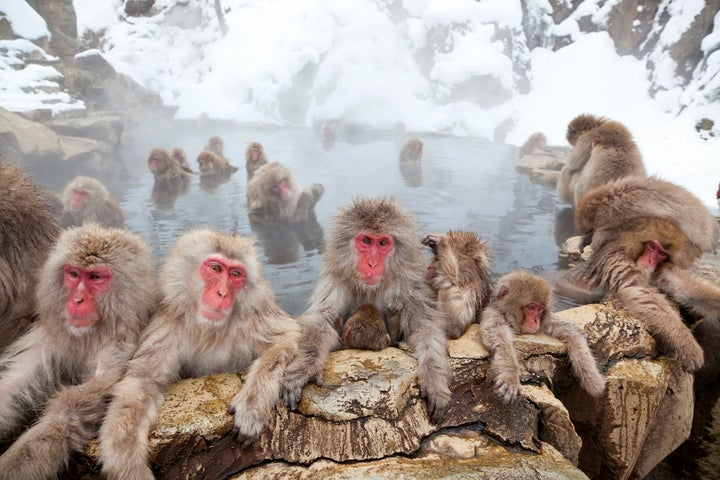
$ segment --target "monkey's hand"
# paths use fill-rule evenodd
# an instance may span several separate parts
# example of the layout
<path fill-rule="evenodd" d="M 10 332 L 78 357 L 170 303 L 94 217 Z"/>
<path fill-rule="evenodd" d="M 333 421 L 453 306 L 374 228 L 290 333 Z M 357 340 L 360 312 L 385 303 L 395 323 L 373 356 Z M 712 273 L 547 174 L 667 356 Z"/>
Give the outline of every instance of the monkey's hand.
<path fill-rule="evenodd" d="M 692 373 L 700 369 L 704 364 L 704 352 L 692 335 L 691 333 L 685 341 L 686 343 L 685 348 L 679 349 L 677 351 L 679 360 L 683 368 L 687 371 Z"/>
<path fill-rule="evenodd" d="M 440 233 L 433 232 L 428 234 L 422 239 L 421 243 L 426 246 L 430 248 L 435 256 L 439 255 L 438 254 L 438 248 L 443 236 L 444 235 Z"/>
<path fill-rule="evenodd" d="M 497 376 L 493 383 L 497 393 L 502 399 L 504 403 L 513 403 L 516 399 L 521 386 L 520 380 L 518 375 L 514 373 L 508 374 L 501 374 Z"/>
<path fill-rule="evenodd" d="M 447 410 L 450 400 L 450 392 L 436 392 L 430 393 L 421 388 L 421 395 L 426 398 L 428 411 L 431 421 L 435 424 L 441 423 Z"/>
<path fill-rule="evenodd" d="M 257 439 L 264 428 L 265 422 L 259 417 L 259 413 L 256 410 L 243 407 L 243 400 L 241 397 L 242 391 L 235 396 L 235 397 L 227 408 L 228 413 L 234 414 L 234 425 L 232 431 L 240 445 L 240 448 L 247 448 Z"/>

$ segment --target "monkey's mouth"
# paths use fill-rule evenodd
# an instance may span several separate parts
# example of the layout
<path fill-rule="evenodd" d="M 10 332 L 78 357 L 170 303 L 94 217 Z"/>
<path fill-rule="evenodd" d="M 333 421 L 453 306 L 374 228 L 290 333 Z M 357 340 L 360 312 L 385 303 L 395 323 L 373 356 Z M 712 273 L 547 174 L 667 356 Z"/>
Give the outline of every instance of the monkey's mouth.
<path fill-rule="evenodd" d="M 229 312 L 227 310 L 211 307 L 205 305 L 200 308 L 200 314 L 206 319 L 214 322 L 221 321 L 227 318 Z"/>
<path fill-rule="evenodd" d="M 79 315 L 66 315 L 66 322 L 70 327 L 79 328 L 88 327 L 92 325 L 97 321 L 96 316 L 92 314 L 83 315 L 77 314 Z"/>

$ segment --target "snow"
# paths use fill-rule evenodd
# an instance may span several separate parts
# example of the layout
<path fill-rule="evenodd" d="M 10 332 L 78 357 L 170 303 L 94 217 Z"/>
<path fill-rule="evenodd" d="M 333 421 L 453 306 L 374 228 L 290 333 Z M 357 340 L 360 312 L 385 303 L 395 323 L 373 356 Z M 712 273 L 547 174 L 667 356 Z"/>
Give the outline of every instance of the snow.
<path fill-rule="evenodd" d="M 80 38 L 91 32 L 103 34 L 98 48 L 115 68 L 160 94 L 167 104 L 178 106 L 179 118 L 195 118 L 201 114 L 245 122 L 311 125 L 317 118 L 338 118 L 387 129 L 402 121 L 409 130 L 440 131 L 492 139 L 497 127 L 511 117 L 514 122 L 504 141 L 519 145 L 534 131 L 544 131 L 551 143 L 565 145 L 565 125 L 579 113 L 592 113 L 621 121 L 631 130 L 641 150 L 648 172 L 684 185 L 714 210 L 719 175 L 720 138 L 703 139 L 694 128 L 701 117 L 720 119 L 720 107 L 704 99 L 707 92 L 720 88 L 720 50 L 720 32 L 712 31 L 701 44 L 710 54 L 687 87 L 675 74 L 675 62 L 658 46 L 649 55 L 653 68 L 648 72 L 647 60 L 617 54 L 607 33 L 583 33 L 577 24 L 580 17 L 590 15 L 593 22 L 605 22 L 615 1 L 585 0 L 569 18 L 549 30 L 556 35 L 569 35 L 575 42 L 554 52 L 544 47 L 521 53 L 522 58 L 511 58 L 494 35 L 501 29 L 522 36 L 520 0 L 263 0 L 221 0 L 228 32 L 223 36 L 212 0 L 192 2 L 157 0 L 152 16 L 125 18 L 121 0 L 74 0 Z M 54 68 L 13 70 L 27 44 L 17 40 L 0 46 L 0 105 L 18 110 L 36 108 L 43 95 L 37 90 L 23 96 L 23 85 L 58 81 Z M 49 36 L 45 24 L 23 0 L 0 0 L 0 10 L 26 39 Z M 663 1 L 673 13 L 658 42 L 661 47 L 677 41 L 703 7 L 703 0 Z M 514 94 L 506 99 L 465 99 L 454 96 L 458 86 L 479 74 L 489 74 Z M 521 94 L 512 62 L 526 60 L 531 66 L 529 91 Z M 552 26 L 547 0 L 528 1 L 528 10 L 546 14 L 542 21 Z M 52 109 L 79 108 L 74 99 L 61 100 L 55 92 Z M 663 88 L 650 96 L 651 82 Z M 283 102 L 291 98 L 294 110 Z"/>

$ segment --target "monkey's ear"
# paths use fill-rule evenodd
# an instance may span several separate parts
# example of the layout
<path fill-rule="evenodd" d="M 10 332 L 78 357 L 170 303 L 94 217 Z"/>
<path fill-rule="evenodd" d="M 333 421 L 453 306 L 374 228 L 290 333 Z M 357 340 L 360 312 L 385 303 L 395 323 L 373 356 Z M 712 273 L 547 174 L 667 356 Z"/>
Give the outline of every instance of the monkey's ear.
<path fill-rule="evenodd" d="M 496 298 L 499 300 L 505 297 L 509 292 L 509 287 L 506 285 L 502 285 L 498 290 L 496 294 Z"/>

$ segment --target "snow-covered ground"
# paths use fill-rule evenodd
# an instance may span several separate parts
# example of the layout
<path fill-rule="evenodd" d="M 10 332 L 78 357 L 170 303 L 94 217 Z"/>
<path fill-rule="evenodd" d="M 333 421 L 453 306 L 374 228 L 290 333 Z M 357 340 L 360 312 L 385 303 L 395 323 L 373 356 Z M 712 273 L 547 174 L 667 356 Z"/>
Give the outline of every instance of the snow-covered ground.
<path fill-rule="evenodd" d="M 720 138 L 701 139 L 694 127 L 700 118 L 720 119 L 720 105 L 708 103 L 703 96 L 703 87 L 713 87 L 713 67 L 684 89 L 674 76 L 672 60 L 654 52 L 655 71 L 647 72 L 645 61 L 617 54 L 607 33 L 581 33 L 576 18 L 589 13 L 596 24 L 604 22 L 608 10 L 596 0 L 586 0 L 568 20 L 552 28 L 555 34 L 571 34 L 574 43 L 555 52 L 540 47 L 523 54 L 532 67 L 529 93 L 520 94 L 513 71 L 513 61 L 503 51 L 503 45 L 493 39 L 498 28 L 506 28 L 520 37 L 522 13 L 519 0 L 402 0 L 403 13 L 395 11 L 396 2 L 377 0 L 221 0 L 228 32 L 223 36 L 213 0 L 200 0 L 173 8 L 178 0 L 156 0 L 156 16 L 125 19 L 120 0 L 75 0 L 79 34 L 104 31 L 100 49 L 117 70 L 130 75 L 144 86 L 158 92 L 167 104 L 179 106 L 178 117 L 195 118 L 201 114 L 240 121 L 283 124 L 295 115 L 294 123 L 309 125 L 317 118 L 341 118 L 366 125 L 391 128 L 400 120 L 410 130 L 451 132 L 455 134 L 492 138 L 497 127 L 509 118 L 514 121 L 504 141 L 520 145 L 533 131 L 544 131 L 552 144 L 565 144 L 565 125 L 579 113 L 591 112 L 623 122 L 634 133 L 649 172 L 684 185 L 716 211 L 715 193 L 720 179 Z M 9 69 L 16 55 L 0 55 L 0 105 L 23 110 L 23 86 L 53 79 L 52 67 L 19 72 Z M 470 100 L 447 100 L 455 87 L 475 75 L 492 75 L 515 95 L 486 109 Z M 47 34 L 43 20 L 22 0 L 0 2 L 15 31 L 30 39 Z M 660 36 L 660 44 L 673 44 L 703 6 L 702 0 L 670 1 L 673 15 Z M 449 27 L 452 45 L 426 47 L 437 40 L 438 27 Z M 56 111 L 83 105 L 53 92 Z M 702 48 L 712 52 L 720 41 L 720 30 L 704 38 Z M 25 94 L 26 109 L 37 108 L 40 93 Z M 653 98 L 649 95 L 651 81 L 664 88 Z M 11 52 L 33 46 L 13 40 Z M 534 9 L 546 9 L 544 0 L 535 1 Z M 714 54 L 708 57 L 708 65 L 717 60 Z"/>

